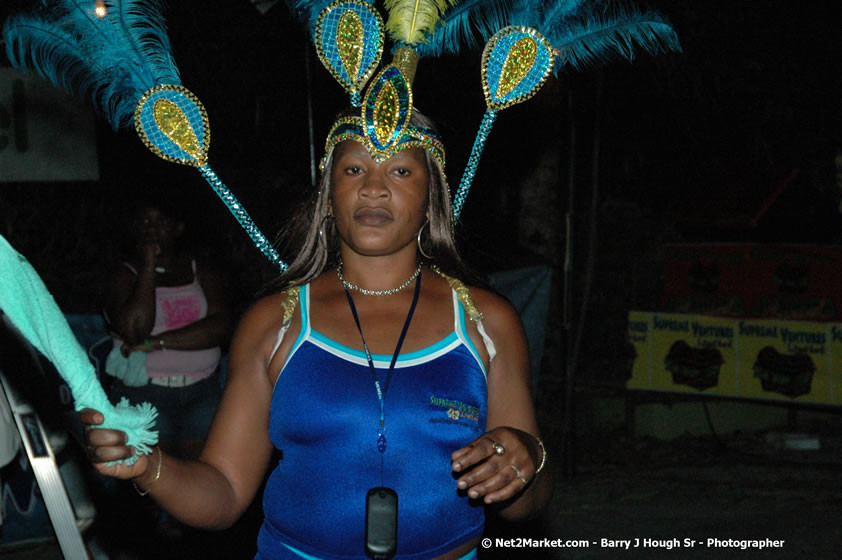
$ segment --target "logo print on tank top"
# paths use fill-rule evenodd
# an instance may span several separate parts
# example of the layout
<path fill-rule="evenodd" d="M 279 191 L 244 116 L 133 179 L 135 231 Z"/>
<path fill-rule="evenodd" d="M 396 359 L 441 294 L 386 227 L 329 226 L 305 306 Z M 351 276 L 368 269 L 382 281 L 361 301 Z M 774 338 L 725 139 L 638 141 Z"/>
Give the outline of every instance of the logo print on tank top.
<path fill-rule="evenodd" d="M 479 420 L 480 412 L 479 408 L 455 399 L 446 398 L 430 395 L 429 400 L 429 405 L 433 410 L 433 414 L 429 421 L 432 423 L 439 423 L 456 424 L 468 427 L 475 431 L 479 431 Z"/>
<path fill-rule="evenodd" d="M 175 298 L 162 301 L 162 306 L 166 320 L 166 327 L 168 330 L 188 325 L 199 320 L 201 313 L 199 302 L 194 298 Z"/>

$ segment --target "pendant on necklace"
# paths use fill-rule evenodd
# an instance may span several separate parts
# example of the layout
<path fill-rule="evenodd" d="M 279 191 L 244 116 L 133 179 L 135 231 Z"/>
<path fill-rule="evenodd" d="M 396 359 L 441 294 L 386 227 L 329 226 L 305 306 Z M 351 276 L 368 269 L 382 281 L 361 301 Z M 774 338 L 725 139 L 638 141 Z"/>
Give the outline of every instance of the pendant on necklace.
<path fill-rule="evenodd" d="M 386 449 L 387 445 L 387 441 L 384 433 L 380 430 L 377 440 L 377 448 L 380 453 L 384 453 Z"/>

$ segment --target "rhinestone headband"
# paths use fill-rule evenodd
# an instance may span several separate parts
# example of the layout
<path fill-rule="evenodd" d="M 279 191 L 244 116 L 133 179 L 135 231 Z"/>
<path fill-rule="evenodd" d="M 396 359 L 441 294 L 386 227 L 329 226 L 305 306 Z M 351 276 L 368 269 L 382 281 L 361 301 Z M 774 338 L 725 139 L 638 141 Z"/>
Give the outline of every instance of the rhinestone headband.
<path fill-rule="evenodd" d="M 389 147 L 380 148 L 373 142 L 368 137 L 364 120 L 356 115 L 338 119 L 334 124 L 327 137 L 325 148 L 325 155 L 321 161 L 320 166 L 321 171 L 324 172 L 327 158 L 337 144 L 347 140 L 353 140 L 359 142 L 367 148 L 373 160 L 379 164 L 403 150 L 411 148 L 420 148 L 429 152 L 443 170 L 445 165 L 445 151 L 444 146 L 437 134 L 431 129 L 414 126 L 407 126 Z"/>

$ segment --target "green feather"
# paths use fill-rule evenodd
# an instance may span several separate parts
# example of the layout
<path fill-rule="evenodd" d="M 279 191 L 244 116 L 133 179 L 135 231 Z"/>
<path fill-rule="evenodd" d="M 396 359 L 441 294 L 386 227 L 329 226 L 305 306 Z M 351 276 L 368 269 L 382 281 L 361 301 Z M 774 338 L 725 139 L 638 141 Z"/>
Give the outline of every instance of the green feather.
<path fill-rule="evenodd" d="M 459 0 L 386 0 L 383 5 L 389 14 L 386 26 L 386 30 L 393 41 L 410 45 L 422 44 L 433 31 L 444 13 L 448 8 L 457 4 Z"/>

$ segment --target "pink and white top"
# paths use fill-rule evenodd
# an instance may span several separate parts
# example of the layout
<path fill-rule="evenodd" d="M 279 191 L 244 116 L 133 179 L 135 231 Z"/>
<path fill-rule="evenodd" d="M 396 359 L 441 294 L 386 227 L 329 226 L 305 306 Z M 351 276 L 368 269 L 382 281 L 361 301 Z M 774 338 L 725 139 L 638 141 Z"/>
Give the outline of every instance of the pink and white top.
<path fill-rule="evenodd" d="M 179 286 L 159 286 L 155 287 L 156 297 L 156 309 L 155 322 L 150 335 L 154 335 L 189 325 L 207 316 L 208 308 L 207 300 L 196 275 L 196 264 L 193 260 L 193 282 Z M 221 357 L 221 348 L 217 347 L 199 350 L 183 350 L 167 349 L 148 353 L 146 360 L 147 373 L 150 378 L 176 376 L 182 376 L 193 379 L 202 379 L 210 376 L 218 367 Z M 133 267 L 124 263 L 131 270 L 136 273 Z"/>

